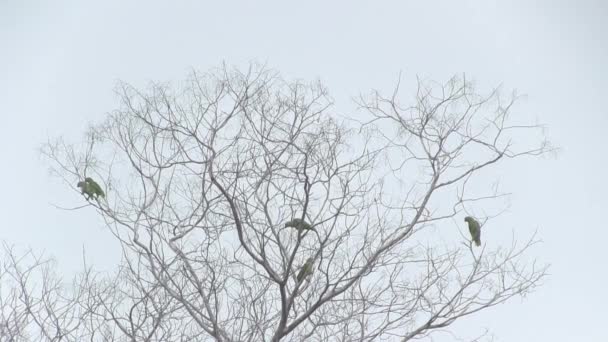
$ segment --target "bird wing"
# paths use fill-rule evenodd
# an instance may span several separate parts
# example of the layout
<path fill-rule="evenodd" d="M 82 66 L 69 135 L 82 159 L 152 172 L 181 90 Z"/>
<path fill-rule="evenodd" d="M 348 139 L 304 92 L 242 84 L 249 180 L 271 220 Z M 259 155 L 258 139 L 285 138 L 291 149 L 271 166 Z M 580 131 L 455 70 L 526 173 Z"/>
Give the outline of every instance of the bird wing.
<path fill-rule="evenodd" d="M 300 282 L 303 280 L 306 270 L 305 264 L 300 270 L 297 276 L 297 281 Z"/>
<path fill-rule="evenodd" d="M 472 238 L 478 246 L 479 244 L 480 246 L 480 233 L 481 229 L 480 228 L 480 224 L 474 219 L 468 222 L 468 224 L 470 233 Z"/>
<path fill-rule="evenodd" d="M 89 182 L 89 184 L 92 190 L 96 193 L 100 195 L 105 197 L 105 194 L 101 187 L 98 183 L 91 179 Z"/>

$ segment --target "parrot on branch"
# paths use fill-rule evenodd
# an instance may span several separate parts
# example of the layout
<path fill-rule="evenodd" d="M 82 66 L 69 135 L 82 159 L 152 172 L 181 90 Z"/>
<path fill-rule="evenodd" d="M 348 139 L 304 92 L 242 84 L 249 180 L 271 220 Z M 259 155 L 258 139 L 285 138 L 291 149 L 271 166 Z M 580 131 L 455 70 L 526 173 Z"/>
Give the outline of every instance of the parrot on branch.
<path fill-rule="evenodd" d="M 308 258 L 305 263 L 301 268 L 296 278 L 298 283 L 301 283 L 305 278 L 313 273 L 313 264 L 314 262 L 313 258 Z"/>
<path fill-rule="evenodd" d="M 313 230 L 314 232 L 314 228 L 309 224 L 303 220 L 298 218 L 295 218 L 285 223 L 285 228 L 291 227 L 295 228 L 299 230 Z"/>
<path fill-rule="evenodd" d="M 81 193 L 87 196 L 87 200 L 93 197 L 93 198 L 97 198 L 100 196 L 105 198 L 105 194 L 100 185 L 91 178 L 86 176 L 85 181 L 81 181 L 77 183 L 77 187 L 81 188 Z"/>
<path fill-rule="evenodd" d="M 100 196 L 105 198 L 105 194 L 100 185 L 91 178 L 89 177 L 85 178 L 85 180 L 89 185 L 93 191 L 98 197 Z"/>
<path fill-rule="evenodd" d="M 481 227 L 478 221 L 473 218 L 473 217 L 468 216 L 464 218 L 464 221 L 468 223 L 468 225 L 469 231 L 472 237 L 472 240 L 475 242 L 476 246 L 480 246 L 481 242 L 480 237 Z"/>

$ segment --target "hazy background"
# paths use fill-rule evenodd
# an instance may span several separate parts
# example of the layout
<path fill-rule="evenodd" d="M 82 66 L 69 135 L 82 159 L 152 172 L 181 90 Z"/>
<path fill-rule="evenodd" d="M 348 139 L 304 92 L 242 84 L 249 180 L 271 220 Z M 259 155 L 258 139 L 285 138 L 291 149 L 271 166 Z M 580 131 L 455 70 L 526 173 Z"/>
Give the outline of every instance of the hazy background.
<path fill-rule="evenodd" d="M 166 81 L 183 79 L 191 68 L 204 71 L 223 62 L 245 66 L 251 59 L 267 63 L 288 78 L 322 79 L 339 104 L 369 88 L 391 89 L 400 71 L 409 82 L 417 75 L 444 82 L 451 74 L 464 72 L 483 89 L 502 83 L 505 89 L 515 88 L 529 96 L 514 109 L 547 124 L 549 138 L 563 149 L 557 158 L 525 159 L 510 167 L 497 169 L 504 189 L 514 193 L 508 216 L 520 219 L 509 225 L 524 237 L 537 229 L 544 243 L 535 250 L 540 259 L 553 264 L 544 287 L 523 301 L 516 300 L 456 323 L 454 331 L 467 338 L 488 327 L 500 341 L 605 341 L 608 336 L 605 325 L 608 296 L 608 235 L 604 217 L 607 211 L 608 114 L 605 101 L 608 97 L 608 1 L 299 1 L 54 1 L 0 1 L 0 239 L 55 256 L 60 270 L 69 276 L 81 267 L 83 247 L 90 262 L 100 269 L 110 270 L 120 257 L 111 253 L 116 248 L 92 210 L 60 211 L 51 205 L 75 206 L 83 199 L 50 177 L 37 149 L 48 137 L 65 136 L 78 139 L 91 121 L 99 120 L 118 103 L 112 89 L 119 78 L 139 87 L 151 80 Z M 455 338 L 441 334 L 436 341 L 451 341 Z"/>

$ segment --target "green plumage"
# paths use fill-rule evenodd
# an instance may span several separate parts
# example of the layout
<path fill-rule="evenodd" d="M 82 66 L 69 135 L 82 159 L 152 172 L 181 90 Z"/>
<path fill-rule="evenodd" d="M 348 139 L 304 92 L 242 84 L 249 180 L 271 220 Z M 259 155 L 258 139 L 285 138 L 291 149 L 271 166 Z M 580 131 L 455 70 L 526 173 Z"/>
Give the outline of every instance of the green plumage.
<path fill-rule="evenodd" d="M 105 194 L 100 185 L 91 178 L 89 177 L 85 178 L 85 180 L 89 185 L 93 191 L 97 196 L 100 196 L 105 198 Z"/>
<path fill-rule="evenodd" d="M 285 223 L 285 228 L 291 227 L 300 230 L 314 230 L 311 225 L 304 221 L 304 220 L 297 218 L 295 218 Z"/>
<path fill-rule="evenodd" d="M 87 196 L 87 199 L 93 198 L 104 197 L 105 199 L 105 194 L 100 185 L 91 178 L 87 177 L 85 181 L 81 181 L 77 183 L 77 187 L 81 189 L 82 194 Z"/>
<path fill-rule="evenodd" d="M 313 265 L 314 261 L 313 258 L 308 258 L 304 265 L 301 268 L 297 276 L 297 283 L 301 283 L 305 278 L 313 273 Z"/>
<path fill-rule="evenodd" d="M 475 242 L 476 246 L 480 246 L 481 245 L 481 241 L 480 237 L 481 227 L 478 221 L 473 218 L 473 217 L 468 216 L 464 218 L 464 221 L 468 223 L 469 232 L 470 232 L 473 241 Z"/>

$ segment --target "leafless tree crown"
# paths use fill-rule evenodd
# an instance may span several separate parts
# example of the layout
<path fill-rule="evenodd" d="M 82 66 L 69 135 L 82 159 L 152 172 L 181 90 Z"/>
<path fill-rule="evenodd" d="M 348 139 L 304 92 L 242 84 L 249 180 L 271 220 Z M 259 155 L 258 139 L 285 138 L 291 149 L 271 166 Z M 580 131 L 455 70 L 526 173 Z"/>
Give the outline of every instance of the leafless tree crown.
<path fill-rule="evenodd" d="M 472 246 L 462 218 L 472 211 L 479 216 L 486 201 L 502 196 L 488 185 L 488 195 L 472 197 L 467 190 L 481 170 L 494 168 L 509 159 L 543 154 L 551 148 L 544 140 L 534 138 L 541 128 L 511 117 L 516 96 L 505 97 L 497 90 L 481 96 L 464 77 L 455 77 L 444 84 L 418 81 L 413 101 L 403 99 L 399 86 L 388 97 L 377 92 L 357 98 L 356 120 L 338 120 L 326 89 L 319 83 L 287 82 L 274 71 L 254 65 L 244 73 L 225 67 L 203 74 L 194 72 L 179 88 L 155 83 L 143 91 L 122 83 L 116 88 L 121 104 L 102 124 L 92 127 L 84 144 L 71 145 L 60 139 L 47 143 L 42 151 L 51 161 L 53 172 L 75 191 L 75 199 L 98 213 L 122 248 L 123 259 L 113 277 L 96 273 L 89 267 L 70 284 L 62 283 L 47 262 L 30 252 L 23 258 L 9 246 L 4 247 L 5 262 L 0 270 L 0 333 L 3 341 L 47 340 L 54 341 L 400 341 L 429 338 L 434 332 L 447 331 L 454 321 L 534 290 L 546 274 L 546 266 L 539 266 L 524 254 L 537 240 Z M 86 177 L 96 178 L 106 191 L 106 198 L 84 200 L 75 184 Z M 306 229 L 284 225 L 295 218 L 311 225 Z M 312 261 L 312 273 L 299 273 L 307 260 Z M 457 238 L 450 244 L 434 238 L 443 235 Z M 491 217 L 478 217 L 488 228 Z"/>

